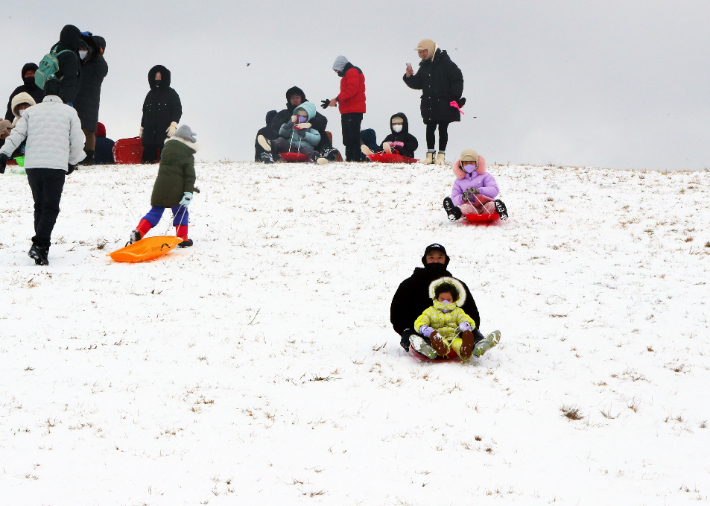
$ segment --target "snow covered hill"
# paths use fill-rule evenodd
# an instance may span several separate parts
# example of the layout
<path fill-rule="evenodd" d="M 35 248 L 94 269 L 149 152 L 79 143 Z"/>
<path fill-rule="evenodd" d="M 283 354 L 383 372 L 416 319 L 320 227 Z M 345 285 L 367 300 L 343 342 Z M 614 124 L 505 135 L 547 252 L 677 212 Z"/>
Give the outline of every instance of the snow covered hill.
<path fill-rule="evenodd" d="M 31 194 L 24 176 L 4 174 L 0 209 L 0 498 L 7 505 L 330 504 L 334 505 L 603 504 L 695 504 L 710 497 L 710 338 L 708 330 L 710 248 L 708 197 L 710 173 L 633 172 L 556 167 L 492 166 L 512 218 L 499 226 L 481 227 L 448 222 L 440 204 L 454 180 L 449 168 L 348 164 L 323 165 L 197 164 L 199 193 L 191 207 L 190 235 L 196 246 L 141 265 L 113 264 L 105 254 L 122 246 L 148 207 L 156 166 L 85 168 L 68 177 L 48 268 L 39 268 L 26 256 L 32 231 Z M 502 345 L 472 363 L 421 364 L 406 356 L 389 324 L 389 303 L 397 285 L 418 266 L 425 246 L 441 241 L 452 258 L 449 270 L 469 284 L 481 312 L 483 332 L 501 329 Z M 165 219 L 153 232 L 174 232 Z"/>

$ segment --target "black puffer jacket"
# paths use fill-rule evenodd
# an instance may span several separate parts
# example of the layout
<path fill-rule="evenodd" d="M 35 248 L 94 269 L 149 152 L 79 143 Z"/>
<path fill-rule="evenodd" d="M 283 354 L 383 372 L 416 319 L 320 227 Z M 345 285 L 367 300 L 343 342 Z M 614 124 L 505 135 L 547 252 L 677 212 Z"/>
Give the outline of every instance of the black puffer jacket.
<path fill-rule="evenodd" d="M 410 88 L 422 90 L 421 103 L 421 113 L 425 123 L 430 122 L 453 122 L 460 121 L 460 112 L 449 104 L 453 101 L 457 101 L 462 106 L 461 98 L 463 93 L 464 79 L 461 71 L 454 62 L 452 62 L 446 51 L 437 48 L 433 61 L 428 59 L 420 62 L 418 71 L 411 77 L 404 75 L 403 80 Z"/>
<path fill-rule="evenodd" d="M 302 102 L 308 101 L 303 90 L 295 86 L 286 91 L 286 109 L 279 111 L 271 123 L 271 128 L 278 136 L 281 126 L 288 122 L 295 110 L 299 106 L 293 106 L 290 102 L 292 95 L 300 95 L 302 98 Z M 328 119 L 323 115 L 316 111 L 316 116 L 311 121 L 312 127 L 318 131 L 321 139 L 319 143 L 316 147 L 316 151 L 321 151 L 332 146 L 326 131 Z"/>
<path fill-rule="evenodd" d="M 36 71 L 39 67 L 34 63 L 28 63 L 23 66 L 21 74 L 24 84 L 16 88 L 9 97 L 5 119 L 9 121 L 14 121 L 14 115 L 11 108 L 12 99 L 17 95 L 24 92 L 30 94 L 36 103 L 40 103 L 43 99 L 45 95 L 44 90 L 40 89 L 35 83 L 34 77 L 24 78 L 25 73 L 29 71 Z"/>
<path fill-rule="evenodd" d="M 148 77 L 151 90 L 148 93 L 144 101 L 142 123 L 143 131 L 142 142 L 143 146 L 155 146 L 162 145 L 167 137 L 167 130 L 172 122 L 179 123 L 182 115 L 182 108 L 179 96 L 175 90 L 170 87 L 171 81 L 170 71 L 162 65 L 157 65 L 150 70 Z M 155 77 L 159 71 L 161 75 L 161 80 L 156 82 Z"/>
<path fill-rule="evenodd" d="M 390 312 L 390 320 L 395 331 L 400 335 L 408 328 L 413 330 L 414 322 L 424 310 L 432 305 L 432 301 L 429 295 L 429 286 L 431 282 L 442 277 L 452 276 L 443 264 L 429 264 L 422 268 L 415 268 L 411 277 L 404 280 L 399 286 L 392 300 Z M 478 309 L 468 287 L 462 282 L 466 292 L 466 300 L 462 308 L 475 322 L 479 329 L 481 324 Z"/>
<path fill-rule="evenodd" d="M 102 83 L 108 72 L 108 66 L 103 55 L 106 46 L 106 42 L 102 37 L 96 36 L 83 37 L 89 47 L 92 54 L 88 61 L 82 65 L 82 77 L 79 91 L 74 102 L 74 106 L 80 118 L 82 128 L 91 132 L 95 132 L 98 124 L 99 118 L 100 99 Z"/>
<path fill-rule="evenodd" d="M 62 98 L 65 103 L 74 103 L 79 90 L 81 77 L 80 60 L 78 54 L 78 48 L 81 41 L 81 32 L 76 26 L 70 25 L 66 25 L 62 30 L 60 34 L 60 41 L 52 48 L 58 53 L 62 51 L 71 51 L 60 54 L 57 58 L 59 66 L 59 70 L 56 75 L 62 82 Z"/>
<path fill-rule="evenodd" d="M 383 142 L 402 142 L 405 147 L 397 147 L 401 155 L 414 158 L 414 153 L 418 147 L 418 141 L 414 136 L 408 133 L 408 120 L 405 114 L 400 112 L 393 115 L 390 120 L 390 124 L 391 134 L 386 137 Z M 392 121 L 395 117 L 399 117 L 403 119 L 403 127 L 401 132 L 395 133 L 392 127 Z"/>

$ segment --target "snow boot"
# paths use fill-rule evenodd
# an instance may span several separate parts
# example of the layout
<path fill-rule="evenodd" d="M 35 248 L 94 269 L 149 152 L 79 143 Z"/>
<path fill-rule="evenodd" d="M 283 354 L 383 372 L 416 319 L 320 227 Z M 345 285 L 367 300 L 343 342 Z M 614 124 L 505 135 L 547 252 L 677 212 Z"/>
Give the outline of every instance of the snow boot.
<path fill-rule="evenodd" d="M 386 153 L 391 154 L 393 152 L 391 147 L 389 143 L 383 143 L 383 148 Z"/>
<path fill-rule="evenodd" d="M 477 357 L 482 356 L 485 352 L 499 344 L 501 337 L 501 332 L 496 330 L 474 345 L 473 355 Z"/>
<path fill-rule="evenodd" d="M 193 246 L 193 241 L 190 239 L 186 239 L 177 245 L 180 248 L 184 248 Z"/>
<path fill-rule="evenodd" d="M 495 200 L 494 202 L 497 213 L 500 215 L 501 220 L 505 221 L 509 218 L 508 217 L 507 209 L 504 203 L 500 200 Z"/>
<path fill-rule="evenodd" d="M 261 161 L 267 164 L 271 164 L 275 163 L 273 156 L 271 152 L 266 151 L 261 153 L 260 157 Z"/>
<path fill-rule="evenodd" d="M 436 165 L 445 165 L 445 153 L 443 152 L 439 152 L 437 156 L 436 163 Z"/>
<path fill-rule="evenodd" d="M 446 197 L 443 202 L 443 206 L 448 216 L 449 220 L 456 221 L 462 217 L 462 212 L 459 207 L 455 206 L 451 198 L 450 197 Z"/>
<path fill-rule="evenodd" d="M 141 219 L 138 226 L 131 233 L 129 240 L 126 244 L 127 246 L 136 242 L 140 240 L 152 229 L 152 225 L 145 219 Z"/>
<path fill-rule="evenodd" d="M 338 149 L 333 147 L 329 147 L 329 148 L 324 149 L 322 153 L 322 157 L 327 159 L 327 160 L 331 162 L 335 162 L 339 153 Z"/>
<path fill-rule="evenodd" d="M 263 135 L 258 135 L 257 140 L 258 144 L 267 152 L 271 152 L 271 150 L 272 150 L 270 141 L 266 139 Z"/>
<path fill-rule="evenodd" d="M 329 163 L 329 161 L 327 158 L 323 157 L 319 157 L 316 162 L 316 163 L 320 165 L 324 165 Z"/>
<path fill-rule="evenodd" d="M 181 248 L 189 247 L 193 246 L 193 241 L 188 238 L 188 225 L 180 225 L 176 227 L 176 236 L 182 240 L 182 242 L 178 244 L 178 247 Z"/>
<path fill-rule="evenodd" d="M 447 344 L 443 338 L 438 332 L 434 331 L 430 336 L 431 346 L 436 350 L 437 354 L 443 357 L 447 356 L 450 350 Z"/>
<path fill-rule="evenodd" d="M 427 165 L 435 163 L 434 162 L 434 157 L 435 151 L 428 151 L 426 155 L 426 159 L 420 163 L 424 164 L 428 164 Z"/>
<path fill-rule="evenodd" d="M 373 154 L 372 150 L 367 146 L 364 144 L 362 144 L 361 147 L 361 151 L 363 155 L 368 156 Z"/>
<path fill-rule="evenodd" d="M 425 356 L 430 359 L 435 359 L 437 356 L 437 352 L 430 346 L 426 342 L 422 337 L 416 334 L 410 335 L 410 344 L 413 349 L 417 352 Z"/>
<path fill-rule="evenodd" d="M 86 155 L 85 159 L 78 164 L 86 166 L 94 165 L 95 163 L 95 151 L 89 150 L 85 150 Z"/>
<path fill-rule="evenodd" d="M 459 351 L 459 355 L 462 360 L 467 360 L 471 358 L 473 352 L 474 346 L 474 336 L 472 331 L 466 329 L 461 335 L 461 340 L 462 340 Z"/>
<path fill-rule="evenodd" d="M 48 260 L 48 251 L 49 247 L 41 246 L 35 243 L 34 242 L 27 255 L 35 260 L 36 265 L 45 266 L 49 265 Z"/>
<path fill-rule="evenodd" d="M 142 239 L 141 234 L 139 230 L 136 229 L 132 231 L 130 235 L 129 240 L 126 245 L 129 246 L 127 245 L 133 244 Z"/>

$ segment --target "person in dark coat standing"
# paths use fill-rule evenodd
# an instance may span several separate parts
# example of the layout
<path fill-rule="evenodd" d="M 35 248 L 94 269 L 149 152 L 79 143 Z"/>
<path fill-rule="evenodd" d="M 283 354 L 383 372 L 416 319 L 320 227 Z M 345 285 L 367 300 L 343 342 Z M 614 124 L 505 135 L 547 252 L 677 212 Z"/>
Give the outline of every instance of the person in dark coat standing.
<path fill-rule="evenodd" d="M 74 103 L 75 108 L 79 116 L 86 139 L 85 152 L 87 156 L 81 164 L 85 165 L 93 165 L 96 146 L 96 137 L 99 115 L 101 89 L 102 83 L 108 72 L 108 66 L 104 56 L 106 45 L 105 38 L 98 36 L 94 36 L 88 32 L 84 32 L 82 36 L 88 47 L 88 52 L 82 60 L 82 75 L 80 88 Z"/>
<path fill-rule="evenodd" d="M 410 336 L 418 333 L 413 329 L 415 321 L 423 311 L 427 309 L 431 304 L 429 289 L 431 282 L 442 277 L 453 277 L 447 269 L 450 260 L 443 245 L 435 243 L 426 248 L 422 261 L 424 267 L 415 268 L 412 276 L 404 280 L 399 286 L 392 300 L 390 311 L 390 320 L 395 331 L 401 338 L 400 345 L 409 352 Z M 479 331 L 481 324 L 480 317 L 477 307 L 468 287 L 459 280 L 465 289 L 467 299 L 461 309 L 475 321 L 474 338 L 476 343 L 484 337 Z"/>
<path fill-rule="evenodd" d="M 343 142 L 346 149 L 346 161 L 362 161 L 363 157 L 360 149 L 361 143 L 360 132 L 363 116 L 366 111 L 365 78 L 363 72 L 348 61 L 345 56 L 339 55 L 333 65 L 333 70 L 341 77 L 340 92 L 337 97 L 331 100 L 324 100 L 322 104 L 323 108 L 338 106 L 341 114 L 341 119 Z"/>
<path fill-rule="evenodd" d="M 179 96 L 171 86 L 171 72 L 162 65 L 156 65 L 149 72 L 148 78 L 150 89 L 144 101 L 140 135 L 144 149 L 142 159 L 143 163 L 154 163 L 158 161 L 160 152 L 167 138 L 174 135 L 182 115 L 182 108 Z"/>
<path fill-rule="evenodd" d="M 277 137 L 281 127 L 289 121 L 294 114 L 295 108 L 308 100 L 303 90 L 297 86 L 293 86 L 286 91 L 286 97 L 287 101 L 286 108 L 278 112 L 271 122 L 271 128 Z M 311 123 L 312 127 L 319 132 L 321 140 L 315 150 L 324 154 L 324 156 L 332 152 L 332 145 L 326 131 L 328 120 L 325 116 L 317 112 Z"/>
<path fill-rule="evenodd" d="M 27 63 L 22 68 L 22 76 L 23 84 L 15 89 L 11 94 L 8 101 L 7 110 L 5 115 L 5 119 L 12 122 L 14 120 L 15 116 L 11 108 L 12 100 L 15 96 L 21 93 L 28 93 L 34 99 L 36 103 L 41 103 L 46 93 L 35 84 L 35 72 L 39 67 L 34 63 Z"/>
<path fill-rule="evenodd" d="M 278 137 L 278 133 L 274 132 L 270 125 L 274 118 L 278 114 L 276 110 L 272 110 L 266 113 L 266 125 L 257 132 L 255 143 L 255 161 L 260 162 L 270 163 L 274 160 L 268 156 L 261 157 L 266 151 L 261 145 L 259 141 L 261 136 L 262 137 L 267 140 L 273 141 Z"/>
<path fill-rule="evenodd" d="M 114 164 L 113 149 L 115 142 L 112 140 L 107 138 L 106 129 L 104 125 L 99 121 L 97 124 L 97 129 L 95 135 L 96 142 L 95 149 L 95 160 L 94 164 L 99 165 Z"/>
<path fill-rule="evenodd" d="M 73 107 L 77 95 L 79 90 L 81 77 L 80 58 L 78 53 L 80 45 L 82 45 L 81 31 L 76 26 L 70 25 L 66 25 L 62 30 L 60 34 L 60 41 L 51 49 L 58 54 L 57 59 L 59 67 L 56 77 L 62 81 L 62 95 L 61 97 L 65 104 Z"/>
<path fill-rule="evenodd" d="M 465 100 L 462 96 L 464 83 L 462 72 L 455 63 L 451 60 L 446 51 L 442 51 L 435 42 L 429 39 L 424 39 L 418 44 L 417 50 L 420 58 L 419 69 L 416 74 L 408 64 L 403 79 L 407 86 L 413 89 L 422 90 L 421 103 L 421 113 L 426 126 L 427 156 L 423 163 L 428 164 L 434 163 L 435 147 L 435 134 L 438 125 L 439 133 L 439 152 L 435 163 L 442 166 L 445 162 L 445 152 L 448 141 L 448 127 L 450 123 L 460 121 L 460 113 L 458 108 L 451 105 L 451 102 L 456 102 L 460 108 L 465 104 Z"/>

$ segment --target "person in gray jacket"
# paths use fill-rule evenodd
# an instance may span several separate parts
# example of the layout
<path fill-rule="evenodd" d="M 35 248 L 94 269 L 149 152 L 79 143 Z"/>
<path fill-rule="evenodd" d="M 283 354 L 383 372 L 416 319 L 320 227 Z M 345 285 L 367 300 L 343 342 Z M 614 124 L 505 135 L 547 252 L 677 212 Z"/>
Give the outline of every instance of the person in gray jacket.
<path fill-rule="evenodd" d="M 28 254 L 39 265 L 48 265 L 48 251 L 51 244 L 51 234 L 60 210 L 59 206 L 66 175 L 70 174 L 85 157 L 84 148 L 85 138 L 77 112 L 62 101 L 62 82 L 56 79 L 50 79 L 45 86 L 46 96 L 42 102 L 23 111 L 22 116 L 0 151 L 0 173 L 3 173 L 8 159 L 15 149 L 26 140 L 25 155 L 25 166 L 34 201 L 34 221 L 35 235 L 32 239 L 32 246 Z"/>

